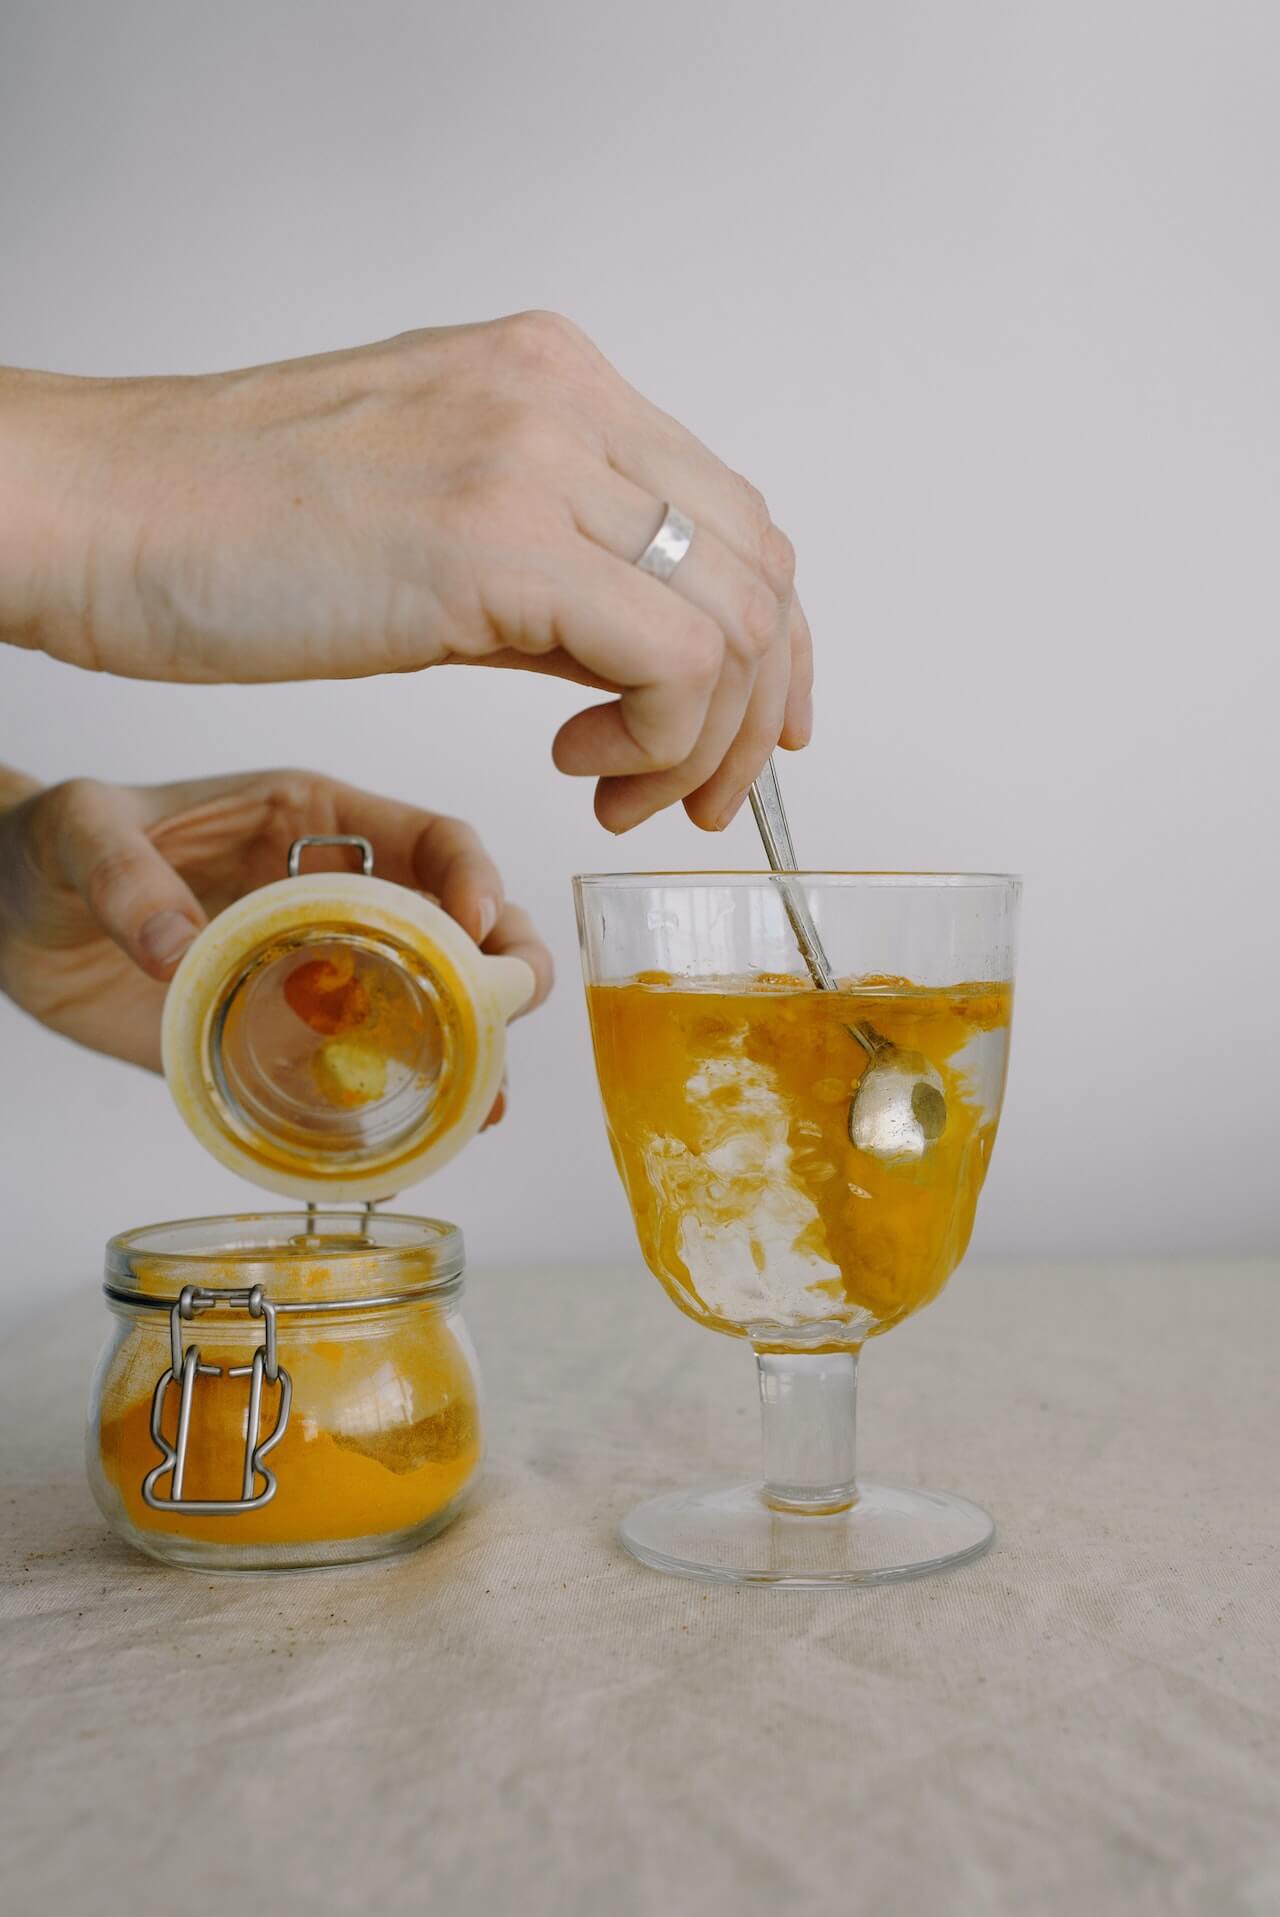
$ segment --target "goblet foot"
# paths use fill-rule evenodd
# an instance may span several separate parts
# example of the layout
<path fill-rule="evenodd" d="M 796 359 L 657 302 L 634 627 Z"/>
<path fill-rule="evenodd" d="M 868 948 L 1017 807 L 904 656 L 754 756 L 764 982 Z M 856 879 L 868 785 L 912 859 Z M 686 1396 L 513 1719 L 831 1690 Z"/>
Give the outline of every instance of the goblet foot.
<path fill-rule="evenodd" d="M 977 1505 L 952 1493 L 909 1489 L 859 1479 L 857 1499 L 848 1509 L 822 1514 L 781 1510 L 767 1504 L 760 1484 L 742 1484 L 677 1491 L 648 1500 L 631 1511 L 620 1526 L 621 1541 L 633 1556 L 657 1570 L 701 1580 L 803 1587 L 891 1582 L 925 1575 L 975 1559 L 990 1546 L 995 1530 L 993 1519 Z"/>

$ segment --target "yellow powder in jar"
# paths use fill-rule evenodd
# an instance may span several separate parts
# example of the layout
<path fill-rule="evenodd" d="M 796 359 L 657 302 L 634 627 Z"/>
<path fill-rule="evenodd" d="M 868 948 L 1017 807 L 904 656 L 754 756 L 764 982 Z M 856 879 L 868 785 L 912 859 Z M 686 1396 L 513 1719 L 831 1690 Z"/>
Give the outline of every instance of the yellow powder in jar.
<path fill-rule="evenodd" d="M 444 1510 L 463 1490 L 480 1462 L 481 1442 L 474 1381 L 463 1353 L 448 1325 L 433 1315 L 428 1321 L 375 1337 L 280 1333 L 280 1361 L 293 1377 L 293 1406 L 283 1439 L 263 1460 L 278 1480 L 275 1496 L 259 1509 L 214 1517 L 152 1509 L 141 1496 L 144 1477 L 162 1459 L 151 1435 L 151 1392 L 168 1350 L 155 1335 L 137 1336 L 104 1395 L 100 1443 L 104 1475 L 138 1529 L 237 1544 L 311 1543 L 364 1537 L 416 1528 Z M 203 1362 L 222 1365 L 223 1376 L 196 1379 L 183 1497 L 233 1499 L 241 1494 L 250 1380 L 226 1376 L 227 1367 L 248 1362 L 252 1347 L 217 1349 L 197 1336 Z M 260 1438 L 272 1431 L 279 1403 L 279 1386 L 263 1389 Z M 171 1445 L 176 1439 L 178 1388 L 168 1386 L 161 1427 Z M 172 1480 L 165 1476 L 156 1487 L 161 1498 L 169 1495 Z"/>

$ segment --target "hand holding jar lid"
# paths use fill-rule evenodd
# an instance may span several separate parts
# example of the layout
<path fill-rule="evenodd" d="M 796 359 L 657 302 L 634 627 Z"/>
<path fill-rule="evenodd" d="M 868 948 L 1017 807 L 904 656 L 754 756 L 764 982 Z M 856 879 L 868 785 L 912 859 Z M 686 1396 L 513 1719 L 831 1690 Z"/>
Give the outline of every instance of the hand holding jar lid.
<path fill-rule="evenodd" d="M 82 778 L 42 789 L 33 781 L 0 771 L 0 988 L 32 1017 L 81 1045 L 159 1071 L 164 990 L 184 953 L 208 922 L 233 910 L 241 899 L 285 879 L 291 843 L 304 835 L 357 835 L 373 845 L 377 875 L 405 894 L 428 893 L 488 957 L 520 957 L 533 968 L 538 984 L 526 1011 L 544 999 L 551 984 L 551 957 L 524 910 L 504 897 L 502 876 L 466 822 L 350 786 L 313 771 L 273 771 L 151 785 L 117 785 Z M 307 857 L 307 872 L 318 881 L 325 865 L 349 871 L 353 855 L 321 848 Z M 360 1067 L 360 1054 L 329 1054 L 337 1073 Z"/>

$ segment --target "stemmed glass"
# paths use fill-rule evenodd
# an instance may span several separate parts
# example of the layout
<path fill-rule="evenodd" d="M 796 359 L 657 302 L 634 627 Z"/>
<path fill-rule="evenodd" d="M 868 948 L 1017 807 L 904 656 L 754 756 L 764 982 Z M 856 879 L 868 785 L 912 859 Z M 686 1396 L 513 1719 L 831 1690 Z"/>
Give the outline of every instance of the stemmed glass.
<path fill-rule="evenodd" d="M 573 882 L 593 1040 L 608 1133 L 646 1262 L 682 1310 L 709 1328 L 751 1341 L 756 1357 L 763 1428 L 763 1481 L 680 1490 L 648 1500 L 625 1518 L 621 1537 L 634 1556 L 660 1569 L 701 1578 L 786 1584 L 866 1583 L 916 1575 L 977 1556 L 992 1540 L 989 1515 L 959 1495 L 868 1482 L 855 1474 L 856 1363 L 862 1345 L 933 1299 L 965 1253 L 996 1133 L 1007 1067 L 1019 882 L 1003 875 L 896 873 L 582 875 Z M 904 1127 L 891 1152 L 870 1156 L 852 1143 L 850 1112 L 860 1077 L 892 1047 L 934 1069 L 946 1100 L 943 1129 Z M 814 990 L 798 950 L 783 886 L 800 889 L 840 982 L 836 992 Z"/>

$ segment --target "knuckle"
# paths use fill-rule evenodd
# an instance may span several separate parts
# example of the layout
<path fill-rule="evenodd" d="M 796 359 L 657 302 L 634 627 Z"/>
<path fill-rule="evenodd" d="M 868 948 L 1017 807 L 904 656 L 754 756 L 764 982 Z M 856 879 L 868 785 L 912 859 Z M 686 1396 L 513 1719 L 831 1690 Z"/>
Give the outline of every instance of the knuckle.
<path fill-rule="evenodd" d="M 60 783 L 41 794 L 32 817 L 32 847 L 37 865 L 42 868 L 59 869 L 69 864 L 81 869 L 93 845 L 96 825 L 106 809 L 109 791 L 105 783 L 90 778 L 78 777 Z"/>
<path fill-rule="evenodd" d="M 437 856 L 451 855 L 458 849 L 460 836 L 466 829 L 462 822 L 451 815 L 436 813 L 432 817 L 421 834 L 422 841 Z"/>
<path fill-rule="evenodd" d="M 82 888 L 83 896 L 95 914 L 99 914 L 106 905 L 124 890 L 132 887 L 141 876 L 144 868 L 144 856 L 135 848 L 125 848 L 105 853 L 96 860 L 85 875 Z"/>
<path fill-rule="evenodd" d="M 633 724 L 628 726 L 634 745 L 639 749 L 640 759 L 631 776 L 650 777 L 671 773 L 673 769 L 684 764 L 694 750 L 702 729 L 704 702 L 700 697 L 667 715 L 661 724 L 648 718 L 638 727 Z"/>
<path fill-rule="evenodd" d="M 556 312 L 544 309 L 531 309 L 512 316 L 501 323 L 505 348 L 517 364 L 530 371 L 558 373 L 577 367 L 587 356 L 587 338 L 573 322 Z"/>
<path fill-rule="evenodd" d="M 684 726 L 672 736 L 671 751 L 653 756 L 651 769 L 658 774 L 676 772 L 677 782 L 681 784 L 679 770 L 690 761 L 696 750 L 701 733 L 701 729 L 694 715 L 689 715 Z"/>
<path fill-rule="evenodd" d="M 687 621 L 680 642 L 680 676 L 694 691 L 705 692 L 714 686 L 722 670 L 725 648 L 724 636 L 714 621 L 704 615 L 696 615 Z"/>
<path fill-rule="evenodd" d="M 273 818 L 280 824 L 291 828 L 310 825 L 322 830 L 324 821 L 316 817 L 321 803 L 330 791 L 330 783 L 323 775 L 300 768 L 284 768 L 271 773 L 267 798 L 268 805 Z"/>
<path fill-rule="evenodd" d="M 448 868 L 490 862 L 481 837 L 475 827 L 467 821 L 448 815 L 439 815 L 428 829 L 428 836 L 433 839 L 436 853 Z"/>
<path fill-rule="evenodd" d="M 767 719 L 754 720 L 744 727 L 738 738 L 735 756 L 738 762 L 751 767 L 753 776 L 758 767 L 777 745 L 782 726 L 780 714 Z"/>
<path fill-rule="evenodd" d="M 435 329 L 428 327 L 417 327 L 405 329 L 368 350 L 385 357 L 395 369 L 398 362 L 403 362 L 406 371 L 411 371 L 430 349 L 435 335 Z"/>
<path fill-rule="evenodd" d="M 449 841 L 453 859 L 458 862 L 463 862 L 470 866 L 483 865 L 488 869 L 492 864 L 480 834 L 474 826 L 462 820 L 452 820 Z M 493 877 L 497 876 L 495 867 Z"/>
<path fill-rule="evenodd" d="M 751 531 L 759 543 L 772 522 L 767 503 L 763 495 L 756 486 L 742 475 L 737 475 L 742 505 Z"/>
<path fill-rule="evenodd" d="M 764 585 L 752 585 L 744 591 L 741 608 L 740 623 L 750 656 L 757 661 L 766 655 L 777 636 L 781 609 L 778 597 Z"/>
<path fill-rule="evenodd" d="M 58 783 L 44 794 L 44 805 L 53 824 L 59 827 L 70 826 L 91 816 L 99 806 L 105 788 L 101 782 L 88 778 L 78 777 Z"/>
<path fill-rule="evenodd" d="M 796 557 L 792 542 L 784 532 L 774 523 L 766 499 L 752 483 L 739 476 L 741 496 L 750 546 L 767 581 L 780 598 L 790 594 L 794 581 Z"/>
<path fill-rule="evenodd" d="M 553 583 L 545 571 L 540 572 L 529 566 L 511 566 L 490 591 L 486 603 L 488 617 L 502 633 L 518 635 L 517 642 L 521 654 L 540 656 L 553 652 L 560 643 L 553 593 Z"/>
<path fill-rule="evenodd" d="M 793 596 L 791 603 L 791 626 L 794 636 L 798 643 L 806 646 L 811 643 L 811 627 L 798 597 Z"/>
<path fill-rule="evenodd" d="M 760 558 L 768 582 L 780 598 L 789 596 L 794 582 L 796 566 L 796 556 L 794 546 L 786 534 L 770 521 L 761 539 Z"/>

